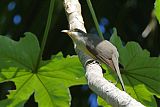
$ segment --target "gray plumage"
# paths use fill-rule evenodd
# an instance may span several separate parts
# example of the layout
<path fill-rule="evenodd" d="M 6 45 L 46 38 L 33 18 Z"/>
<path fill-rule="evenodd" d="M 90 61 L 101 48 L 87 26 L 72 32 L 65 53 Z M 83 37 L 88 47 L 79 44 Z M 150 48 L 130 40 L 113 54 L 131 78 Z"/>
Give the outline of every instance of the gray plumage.
<path fill-rule="evenodd" d="M 69 34 L 69 35 L 72 39 L 73 40 L 76 47 L 82 51 L 89 55 L 94 59 L 98 60 L 98 61 L 103 63 L 107 65 L 113 69 L 117 74 L 123 89 L 125 92 L 125 89 L 123 81 L 120 73 L 118 60 L 119 56 L 119 54 L 116 47 L 109 42 L 110 41 L 104 40 L 103 40 L 99 37 L 93 34 L 87 34 L 82 31 L 78 29 L 73 29 L 75 30 L 70 30 L 68 34 Z"/>
<path fill-rule="evenodd" d="M 93 36 L 93 34 L 88 34 L 86 39 L 87 43 L 86 41 L 86 47 L 93 55 L 94 56 L 101 62 L 108 65 L 110 67 L 115 71 L 116 71 L 117 74 L 123 89 L 125 92 L 125 89 L 123 81 L 120 73 L 118 60 L 119 56 L 119 54 L 115 46 L 110 43 L 110 42 L 106 40 L 102 40 L 102 39 L 96 36 Z M 94 44 L 93 42 L 94 40 Z"/>

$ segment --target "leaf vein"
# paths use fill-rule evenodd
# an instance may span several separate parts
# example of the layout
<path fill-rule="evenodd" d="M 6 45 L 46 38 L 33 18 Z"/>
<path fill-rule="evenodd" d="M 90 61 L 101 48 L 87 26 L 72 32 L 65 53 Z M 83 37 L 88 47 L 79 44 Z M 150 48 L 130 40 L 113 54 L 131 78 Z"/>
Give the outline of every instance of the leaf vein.
<path fill-rule="evenodd" d="M 144 82 L 139 79 L 138 79 L 131 75 L 127 75 L 133 78 L 142 83 L 157 93 L 160 93 L 158 91 L 151 87 L 150 86 L 150 85 L 145 82 Z"/>
<path fill-rule="evenodd" d="M 47 88 L 46 87 L 37 74 L 36 75 L 38 79 L 41 83 L 45 89 L 48 95 L 49 97 L 50 95 L 50 99 L 53 106 L 54 105 L 53 100 L 52 102 L 51 95 L 49 93 Z"/>

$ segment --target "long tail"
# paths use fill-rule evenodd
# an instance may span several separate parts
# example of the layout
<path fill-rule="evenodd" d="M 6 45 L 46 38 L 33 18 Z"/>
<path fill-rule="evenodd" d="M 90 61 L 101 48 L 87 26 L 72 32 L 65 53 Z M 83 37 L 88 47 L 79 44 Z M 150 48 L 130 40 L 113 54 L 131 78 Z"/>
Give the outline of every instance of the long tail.
<path fill-rule="evenodd" d="M 127 91 L 125 89 L 123 80 L 121 76 L 118 62 L 118 58 L 113 54 L 112 56 L 112 60 L 117 74 L 121 84 L 123 91 Z"/>

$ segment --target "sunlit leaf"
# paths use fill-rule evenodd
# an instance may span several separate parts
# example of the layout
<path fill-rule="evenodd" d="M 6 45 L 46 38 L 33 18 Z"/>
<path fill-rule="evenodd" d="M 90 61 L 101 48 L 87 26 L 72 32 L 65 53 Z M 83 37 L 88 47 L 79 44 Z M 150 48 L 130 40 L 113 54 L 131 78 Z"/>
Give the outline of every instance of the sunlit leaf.
<path fill-rule="evenodd" d="M 60 53 L 52 58 L 51 60 L 47 61 L 41 65 L 37 72 L 33 70 L 35 70 L 35 66 L 40 48 L 37 40 L 35 36 L 31 33 L 26 33 L 26 37 L 17 42 L 10 39 L 9 38 L 0 36 L 0 54 L 0 61 L 1 59 L 0 66 L 0 82 L 10 81 L 14 82 L 16 86 L 16 90 L 10 90 L 9 93 L 8 98 L 0 101 L 0 105 L 3 107 L 22 107 L 29 97 L 34 93 L 35 101 L 38 102 L 38 107 L 69 107 L 70 105 L 70 99 L 71 101 L 70 94 L 68 88 L 69 86 L 76 85 L 85 84 L 86 82 L 84 76 L 84 71 L 79 61 L 77 56 L 68 56 L 67 58 L 63 58 L 63 55 Z M 40 61 L 43 62 L 45 61 Z"/>
<path fill-rule="evenodd" d="M 119 38 L 115 32 L 114 32 L 113 36 L 112 36 L 110 41 L 116 46 L 118 50 L 120 55 L 119 59 L 120 63 L 123 67 L 122 69 L 121 67 L 121 72 L 127 92 L 128 93 L 134 98 L 142 103 L 146 106 L 157 106 L 154 98 L 153 95 L 160 96 L 160 58 L 158 57 L 150 57 L 150 55 L 148 51 L 147 50 L 143 50 L 138 43 L 134 42 L 128 42 L 124 47 L 123 45 L 120 38 Z M 120 86 L 120 84 L 117 85 Z"/>
<path fill-rule="evenodd" d="M 155 13 L 160 24 L 160 0 L 156 0 L 155 3 Z"/>

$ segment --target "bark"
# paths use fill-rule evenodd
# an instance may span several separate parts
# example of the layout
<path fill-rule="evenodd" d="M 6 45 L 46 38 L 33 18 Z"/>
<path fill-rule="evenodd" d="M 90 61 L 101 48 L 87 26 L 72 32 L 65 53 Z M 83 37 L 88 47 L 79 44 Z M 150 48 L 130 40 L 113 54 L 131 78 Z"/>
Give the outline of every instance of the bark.
<path fill-rule="evenodd" d="M 144 107 L 141 103 L 137 101 L 127 94 L 126 92 L 122 91 L 119 89 L 113 84 L 104 78 L 103 75 L 102 70 L 99 64 L 90 57 L 86 55 L 82 52 L 81 51 L 76 49 L 76 51 L 78 55 L 80 60 L 86 71 L 86 75 L 85 75 L 87 79 L 90 89 L 94 91 L 97 95 L 101 97 L 109 104 L 114 107 Z M 68 20 L 69 25 L 69 29 L 73 29 L 77 28 L 82 30 L 82 31 L 86 32 L 84 25 L 84 22 L 81 13 L 81 7 L 78 0 L 64 0 L 64 5 L 66 13 Z"/>

